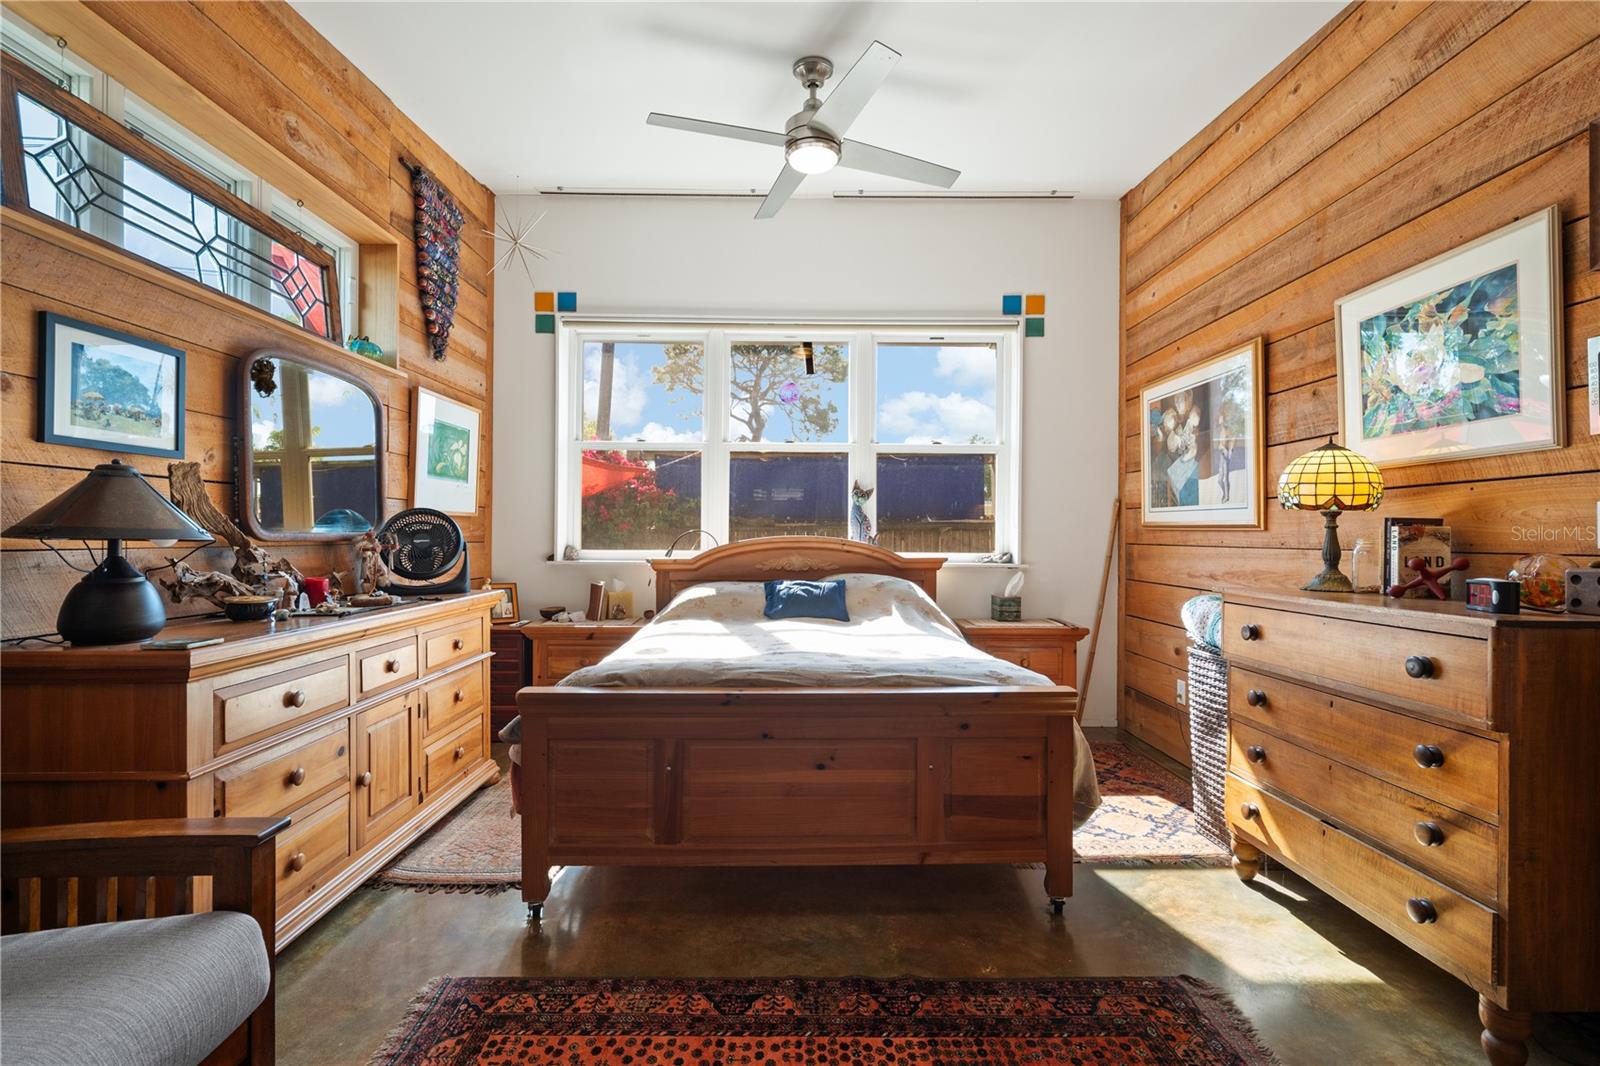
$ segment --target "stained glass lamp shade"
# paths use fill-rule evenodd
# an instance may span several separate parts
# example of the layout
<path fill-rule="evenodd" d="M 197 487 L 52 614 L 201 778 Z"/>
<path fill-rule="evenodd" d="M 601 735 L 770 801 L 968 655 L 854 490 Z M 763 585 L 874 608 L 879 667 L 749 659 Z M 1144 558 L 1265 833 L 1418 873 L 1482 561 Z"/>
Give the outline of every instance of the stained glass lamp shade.
<path fill-rule="evenodd" d="M 1310 591 L 1349 592 L 1353 589 L 1351 581 L 1339 570 L 1340 550 L 1337 534 L 1337 519 L 1341 512 L 1351 510 L 1374 510 L 1379 506 L 1384 491 L 1381 472 L 1365 457 L 1331 441 L 1293 460 L 1280 477 L 1278 495 L 1283 508 L 1319 511 L 1324 515 L 1323 571 L 1303 588 Z"/>

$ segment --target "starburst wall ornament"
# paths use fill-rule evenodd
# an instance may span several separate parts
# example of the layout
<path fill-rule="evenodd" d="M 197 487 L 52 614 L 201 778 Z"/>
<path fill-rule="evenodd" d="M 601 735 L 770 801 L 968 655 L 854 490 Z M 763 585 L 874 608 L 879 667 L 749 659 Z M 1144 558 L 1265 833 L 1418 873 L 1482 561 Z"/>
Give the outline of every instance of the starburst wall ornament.
<path fill-rule="evenodd" d="M 548 212 L 542 212 L 531 219 L 513 224 L 508 215 L 502 212 L 494 228 L 482 231 L 498 244 L 504 243 L 507 247 L 492 266 L 490 273 L 505 267 L 514 260 L 521 264 L 528 279 L 530 286 L 534 284 L 529 259 L 548 260 L 550 253 L 535 247 L 531 241 L 531 233 Z"/>

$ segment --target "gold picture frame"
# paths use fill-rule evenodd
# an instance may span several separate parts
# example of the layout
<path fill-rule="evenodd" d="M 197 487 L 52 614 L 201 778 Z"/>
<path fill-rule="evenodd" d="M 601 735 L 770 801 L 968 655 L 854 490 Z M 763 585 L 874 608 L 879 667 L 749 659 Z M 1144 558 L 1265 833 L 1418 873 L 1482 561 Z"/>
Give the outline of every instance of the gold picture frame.
<path fill-rule="evenodd" d="M 490 617 L 493 625 L 506 625 L 521 620 L 517 582 L 487 582 L 485 589 L 503 592 L 502 598 L 491 606 Z"/>
<path fill-rule="evenodd" d="M 1145 525 L 1172 528 L 1264 528 L 1264 459 L 1265 447 L 1264 338 L 1258 337 L 1149 385 L 1140 394 L 1140 484 L 1141 518 Z"/>

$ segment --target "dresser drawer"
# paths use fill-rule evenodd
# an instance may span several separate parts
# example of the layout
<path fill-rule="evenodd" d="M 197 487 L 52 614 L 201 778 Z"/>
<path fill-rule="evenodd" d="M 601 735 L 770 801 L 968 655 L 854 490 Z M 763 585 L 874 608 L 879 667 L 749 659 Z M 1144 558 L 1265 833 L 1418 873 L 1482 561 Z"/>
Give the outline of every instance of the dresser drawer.
<path fill-rule="evenodd" d="M 276 860 L 277 908 L 280 914 L 300 903 L 320 886 L 350 855 L 350 795 L 346 792 L 303 816 L 297 817 L 288 829 L 278 836 L 276 843 Z"/>
<path fill-rule="evenodd" d="M 475 618 L 468 621 L 423 634 L 423 652 L 424 672 L 432 673 L 464 660 L 481 654 L 484 650 L 483 626 L 479 619 Z"/>
<path fill-rule="evenodd" d="M 343 657 L 312 664 L 217 689 L 214 695 L 217 733 L 221 747 L 229 747 L 298 720 L 347 706 L 349 702 L 348 662 Z"/>
<path fill-rule="evenodd" d="M 1411 947 L 1480 989 L 1493 985 L 1496 974 L 1496 913 L 1308 814 L 1295 805 L 1268 794 L 1231 772 L 1226 780 L 1228 822 L 1234 834 L 1259 845 Z M 1413 913 L 1432 920 L 1418 922 Z"/>
<path fill-rule="evenodd" d="M 348 785 L 350 774 L 347 721 L 342 719 L 260 754 L 218 770 L 215 775 L 217 815 L 227 817 L 272 817 L 284 814 L 334 788 Z"/>
<path fill-rule="evenodd" d="M 360 689 L 363 697 L 418 678 L 418 661 L 417 642 L 414 636 L 362 653 L 358 661 Z"/>
<path fill-rule="evenodd" d="M 461 777 L 481 761 L 484 755 L 484 728 L 481 720 L 475 719 L 459 730 L 428 746 L 424 754 L 424 800 L 429 799 Z"/>
<path fill-rule="evenodd" d="M 1498 825 L 1500 745 L 1498 741 L 1235 667 L 1230 672 L 1229 708 L 1232 720 L 1245 722 L 1420 795 Z"/>
<path fill-rule="evenodd" d="M 457 726 L 466 715 L 481 714 L 485 689 L 485 663 L 469 666 L 428 684 L 422 689 L 422 699 L 424 736 L 430 739 L 447 729 Z"/>
<path fill-rule="evenodd" d="M 1229 769 L 1241 777 L 1291 799 L 1342 827 L 1364 835 L 1407 863 L 1489 904 L 1496 902 L 1498 884 L 1497 833 L 1494 828 L 1474 818 L 1411 793 L 1236 720 L 1230 730 Z"/>
<path fill-rule="evenodd" d="M 1230 663 L 1243 663 L 1319 678 L 1340 686 L 1352 686 L 1485 722 L 1490 721 L 1488 644 L 1485 640 L 1230 603 L 1224 607 L 1223 650 Z"/>
<path fill-rule="evenodd" d="M 1072 684 L 1073 680 L 1063 680 L 1064 655 L 1060 644 L 980 643 L 979 647 L 990 655 L 1042 674 L 1059 684 Z"/>

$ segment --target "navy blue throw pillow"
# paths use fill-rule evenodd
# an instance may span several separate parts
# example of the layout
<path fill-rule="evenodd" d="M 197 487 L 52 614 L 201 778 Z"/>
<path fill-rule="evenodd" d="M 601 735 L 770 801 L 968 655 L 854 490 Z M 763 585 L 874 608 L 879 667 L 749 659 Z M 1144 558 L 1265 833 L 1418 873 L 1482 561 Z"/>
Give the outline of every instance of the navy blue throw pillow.
<path fill-rule="evenodd" d="M 764 615 L 770 619 L 815 618 L 849 621 L 846 607 L 844 579 L 825 581 L 791 580 L 770 580 L 764 583 L 765 593 Z"/>

